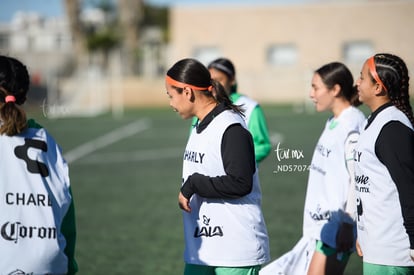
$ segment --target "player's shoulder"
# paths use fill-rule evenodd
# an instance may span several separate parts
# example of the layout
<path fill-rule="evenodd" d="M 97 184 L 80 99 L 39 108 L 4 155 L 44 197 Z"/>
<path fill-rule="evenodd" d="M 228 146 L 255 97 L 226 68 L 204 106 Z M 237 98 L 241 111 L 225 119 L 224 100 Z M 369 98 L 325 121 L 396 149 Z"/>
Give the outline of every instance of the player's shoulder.
<path fill-rule="evenodd" d="M 253 107 L 259 104 L 258 103 L 258 102 L 250 97 L 244 94 L 239 94 L 239 95 L 236 101 L 234 102 L 237 104 L 247 104 Z"/>
<path fill-rule="evenodd" d="M 366 118 L 363 112 L 357 108 L 352 106 L 353 107 L 348 108 L 344 113 L 342 117 L 343 124 L 346 125 L 347 128 L 353 128 L 358 127 L 358 128 L 363 124 L 366 119 Z"/>
<path fill-rule="evenodd" d="M 28 119 L 27 124 L 27 129 L 21 134 L 26 138 L 42 140 L 43 140 L 49 144 L 51 145 L 52 143 L 56 144 L 56 142 L 53 136 L 48 132 L 46 128 L 45 128 L 34 120 L 35 119 Z"/>
<path fill-rule="evenodd" d="M 44 127 L 42 126 L 33 119 L 28 119 L 27 123 L 27 127 L 30 128 L 32 128 L 39 129 Z"/>
<path fill-rule="evenodd" d="M 366 118 L 364 114 L 359 108 L 352 106 L 351 107 L 350 106 L 345 114 L 347 116 L 353 117 L 358 119 L 363 120 Z"/>

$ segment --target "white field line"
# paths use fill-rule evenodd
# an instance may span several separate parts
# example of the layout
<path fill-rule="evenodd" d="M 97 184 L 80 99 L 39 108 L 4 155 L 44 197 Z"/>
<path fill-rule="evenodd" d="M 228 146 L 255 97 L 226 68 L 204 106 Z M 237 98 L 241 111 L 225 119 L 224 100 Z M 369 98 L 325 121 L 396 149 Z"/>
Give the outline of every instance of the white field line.
<path fill-rule="evenodd" d="M 105 147 L 120 140 L 128 137 L 140 132 L 144 131 L 150 127 L 150 120 L 146 119 L 139 120 L 114 130 L 102 136 L 83 144 L 70 151 L 63 156 L 69 164 L 97 150 Z"/>
<path fill-rule="evenodd" d="M 177 158 L 181 160 L 184 148 L 180 147 L 181 148 L 176 148 L 153 149 L 134 151 L 136 152 L 118 152 L 110 153 L 94 154 L 90 156 L 84 158 L 76 163 L 79 165 L 92 165 L 97 164 L 116 163 L 135 162 L 156 160 Z"/>

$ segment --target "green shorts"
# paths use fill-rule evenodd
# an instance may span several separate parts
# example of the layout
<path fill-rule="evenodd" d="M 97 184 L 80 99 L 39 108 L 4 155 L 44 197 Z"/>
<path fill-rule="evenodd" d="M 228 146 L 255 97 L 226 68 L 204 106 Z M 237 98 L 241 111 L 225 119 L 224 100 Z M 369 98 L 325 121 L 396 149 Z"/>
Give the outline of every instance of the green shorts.
<path fill-rule="evenodd" d="M 347 262 L 349 259 L 352 252 L 342 252 L 338 253 L 336 249 L 328 246 L 321 241 L 319 240 L 317 240 L 315 251 L 316 251 L 328 257 L 333 255 L 338 254 L 338 255 L 337 259 L 342 262 Z"/>
<path fill-rule="evenodd" d="M 200 265 L 188 264 L 185 265 L 184 275 L 259 275 L 259 271 L 262 267 L 260 265 L 256 266 L 238 267 L 220 267 Z"/>
<path fill-rule="evenodd" d="M 414 266 L 404 267 L 394 266 L 390 266 L 374 264 L 364 262 L 363 265 L 363 275 L 414 275 Z"/>

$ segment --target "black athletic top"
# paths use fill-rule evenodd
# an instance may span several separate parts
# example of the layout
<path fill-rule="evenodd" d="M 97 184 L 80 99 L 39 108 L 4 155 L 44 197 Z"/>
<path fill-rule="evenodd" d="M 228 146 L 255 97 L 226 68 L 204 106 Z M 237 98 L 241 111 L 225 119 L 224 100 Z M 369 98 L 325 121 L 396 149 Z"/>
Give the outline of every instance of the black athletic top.
<path fill-rule="evenodd" d="M 410 248 L 414 250 L 414 131 L 399 121 L 391 121 L 383 126 L 375 143 L 375 152 L 377 157 L 387 168 L 398 190 L 404 223 L 410 242 Z M 386 103 L 373 112 L 368 119 L 367 128 L 381 111 L 393 104 L 390 103 Z"/>
<path fill-rule="evenodd" d="M 190 176 L 183 185 L 181 189 L 182 194 L 188 199 L 195 193 L 203 197 L 210 198 L 238 198 L 246 195 L 251 192 L 253 184 L 253 178 L 256 168 L 253 139 L 249 131 L 240 124 L 233 124 L 224 132 L 221 144 L 221 152 L 224 169 L 227 175 L 211 177 L 196 173 Z M 223 104 L 218 104 L 199 124 L 195 125 L 197 133 L 201 133 L 217 115 L 224 111 L 230 109 Z"/>

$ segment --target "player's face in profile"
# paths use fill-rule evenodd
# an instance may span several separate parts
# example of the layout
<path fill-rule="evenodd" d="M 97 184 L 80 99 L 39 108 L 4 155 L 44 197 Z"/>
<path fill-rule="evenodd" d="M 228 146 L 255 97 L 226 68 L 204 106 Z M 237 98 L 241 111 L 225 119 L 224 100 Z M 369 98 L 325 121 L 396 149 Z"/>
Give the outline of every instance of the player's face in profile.
<path fill-rule="evenodd" d="M 189 98 L 189 92 L 191 92 L 191 89 L 185 88 L 183 89 L 182 93 L 180 93 L 174 88 L 169 84 L 166 84 L 167 94 L 169 98 L 169 104 L 173 109 L 176 112 L 184 119 L 187 119 L 193 116 L 191 112 L 191 106 Z"/>
<path fill-rule="evenodd" d="M 312 81 L 312 87 L 310 93 L 310 97 L 314 104 L 317 111 L 320 112 L 333 109 L 332 108 L 335 96 L 334 91 L 328 89 L 324 83 L 323 82 L 319 74 L 315 73 L 313 76 Z"/>
<path fill-rule="evenodd" d="M 230 94 L 231 88 L 234 83 L 234 79 L 230 79 L 226 74 L 216 69 L 212 68 L 208 70 L 209 71 L 212 79 L 219 82 L 224 88 L 227 93 Z"/>
<path fill-rule="evenodd" d="M 359 79 L 357 81 L 357 85 L 359 100 L 360 101 L 369 106 L 370 100 L 374 95 L 375 97 L 375 89 L 378 84 L 373 82 L 370 74 L 369 67 L 367 62 L 365 62 L 362 68 Z"/>

